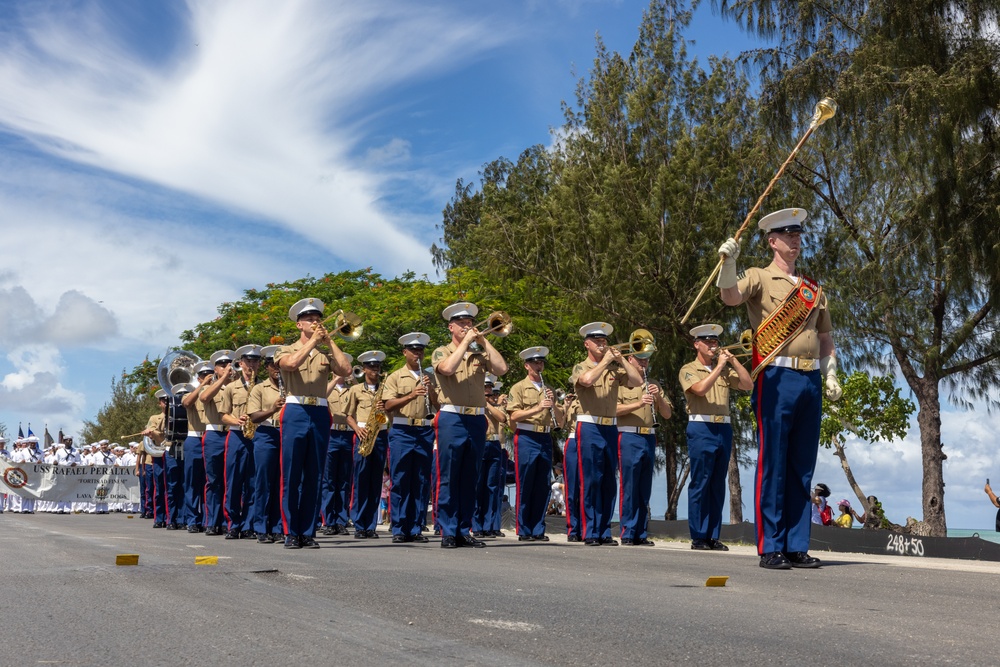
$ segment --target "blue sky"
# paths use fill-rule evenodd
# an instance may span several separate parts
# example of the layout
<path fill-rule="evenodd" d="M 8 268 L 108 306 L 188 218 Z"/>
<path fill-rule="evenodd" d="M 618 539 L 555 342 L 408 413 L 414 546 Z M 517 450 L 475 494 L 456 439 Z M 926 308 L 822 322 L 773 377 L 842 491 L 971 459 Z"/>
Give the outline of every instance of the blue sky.
<path fill-rule="evenodd" d="M 500 156 L 514 157 L 531 144 L 552 142 L 550 130 L 562 124 L 561 101 L 573 99 L 575 81 L 591 67 L 597 33 L 612 50 L 627 52 L 635 41 L 645 1 L 525 0 L 501 3 L 269 1 L 164 2 L 105 1 L 0 3 L 0 219 L 5 241 L 0 248 L 0 422 L 16 433 L 18 423 L 76 432 L 106 402 L 112 378 L 145 358 L 161 356 L 183 330 L 215 316 L 217 306 L 266 283 L 367 266 L 392 276 L 410 270 L 434 276 L 428 249 L 457 178 L 476 180 L 481 165 Z M 987 434 L 968 433 L 977 425 L 961 413 L 945 440 L 960 451 L 948 460 L 969 466 L 950 476 L 946 505 L 952 526 L 991 525 L 979 472 L 997 464 Z M 872 491 L 919 517 L 919 453 L 915 431 L 891 453 L 883 447 L 855 462 L 873 472 Z M 702 63 L 709 54 L 734 54 L 754 43 L 704 4 L 688 34 Z M 839 468 L 826 471 L 822 460 L 817 474 L 843 490 Z"/>

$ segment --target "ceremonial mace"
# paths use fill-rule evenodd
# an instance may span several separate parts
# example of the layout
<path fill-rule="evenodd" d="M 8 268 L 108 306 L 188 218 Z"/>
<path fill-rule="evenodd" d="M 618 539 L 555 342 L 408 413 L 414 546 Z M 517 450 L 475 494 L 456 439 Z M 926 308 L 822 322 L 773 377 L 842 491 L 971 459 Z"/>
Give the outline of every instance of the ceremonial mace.
<path fill-rule="evenodd" d="M 814 112 L 807 130 L 773 177 L 765 190 L 760 196 L 754 206 L 747 215 L 744 221 L 732 238 L 738 241 L 750 222 L 761 206 L 764 200 L 770 193 L 773 187 L 783 174 L 786 168 L 809 138 L 815 129 L 824 123 L 835 115 L 837 108 L 836 102 L 830 98 L 823 98 L 815 105 Z M 718 274 L 725 260 L 721 257 L 718 263 L 680 322 L 684 325 Z"/>

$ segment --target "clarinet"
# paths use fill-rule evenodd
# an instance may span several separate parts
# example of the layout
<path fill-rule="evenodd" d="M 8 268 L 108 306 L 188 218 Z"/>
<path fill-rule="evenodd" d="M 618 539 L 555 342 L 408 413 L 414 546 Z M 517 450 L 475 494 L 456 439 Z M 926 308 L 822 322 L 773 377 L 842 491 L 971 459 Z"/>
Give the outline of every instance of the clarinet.
<path fill-rule="evenodd" d="M 425 419 L 433 419 L 434 417 L 430 400 L 430 389 L 428 386 L 427 391 L 424 397 L 425 401 Z M 423 387 L 423 381 L 426 376 L 422 363 L 418 363 L 418 369 L 419 375 L 418 380 Z"/>
<path fill-rule="evenodd" d="M 651 405 L 652 411 L 652 428 L 657 430 L 659 426 L 657 416 L 656 401 L 654 396 L 654 401 Z M 643 368 L 643 392 L 647 395 L 649 392 L 649 386 L 647 368 Z"/>
<path fill-rule="evenodd" d="M 550 410 L 551 424 L 551 429 L 557 429 L 558 427 L 554 405 L 553 405 L 548 409 Z M 545 393 L 546 387 L 543 376 L 540 370 L 539 375 L 542 385 L 542 394 L 544 398 L 546 395 Z"/>

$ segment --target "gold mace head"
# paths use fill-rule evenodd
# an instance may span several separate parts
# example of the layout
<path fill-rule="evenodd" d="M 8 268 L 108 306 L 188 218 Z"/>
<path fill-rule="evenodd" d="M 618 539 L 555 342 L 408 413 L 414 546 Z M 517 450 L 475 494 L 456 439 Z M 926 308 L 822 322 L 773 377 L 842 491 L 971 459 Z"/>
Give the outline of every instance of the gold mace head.
<path fill-rule="evenodd" d="M 835 115 L 837 110 L 837 104 L 832 98 L 826 97 L 820 100 L 815 106 L 811 122 L 811 127 L 816 127 L 824 123 Z"/>

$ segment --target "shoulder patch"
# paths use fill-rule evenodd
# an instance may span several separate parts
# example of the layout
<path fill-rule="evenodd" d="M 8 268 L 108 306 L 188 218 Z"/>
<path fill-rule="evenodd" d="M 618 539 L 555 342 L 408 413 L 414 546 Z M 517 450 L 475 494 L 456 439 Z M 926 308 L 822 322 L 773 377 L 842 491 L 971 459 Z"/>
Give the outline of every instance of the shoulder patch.
<path fill-rule="evenodd" d="M 686 372 L 684 378 L 686 380 L 692 379 L 695 376 L 690 372 Z"/>
<path fill-rule="evenodd" d="M 739 271 L 737 275 L 737 279 L 739 280 L 743 280 L 746 276 L 746 269 L 742 269 L 744 270 Z"/>
<path fill-rule="evenodd" d="M 441 347 L 435 350 L 432 356 L 433 365 L 435 365 L 440 361 L 446 358 L 447 356 L 445 352 Z"/>

